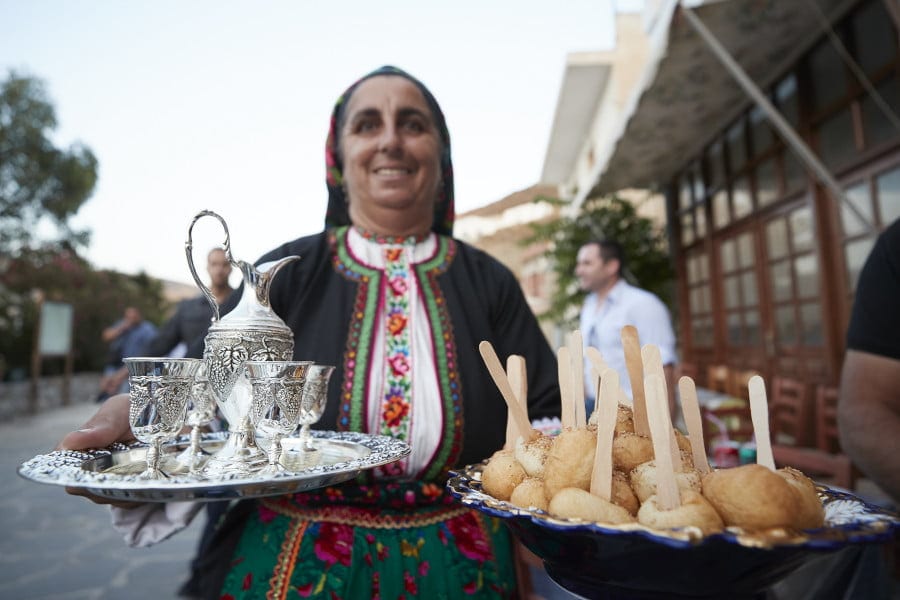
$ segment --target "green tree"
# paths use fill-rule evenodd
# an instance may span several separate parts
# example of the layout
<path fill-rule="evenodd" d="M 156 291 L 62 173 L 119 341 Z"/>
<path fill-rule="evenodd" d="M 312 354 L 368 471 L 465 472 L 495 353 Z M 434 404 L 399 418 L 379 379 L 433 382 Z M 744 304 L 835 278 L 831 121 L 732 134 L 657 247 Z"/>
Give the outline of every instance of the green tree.
<path fill-rule="evenodd" d="M 540 318 L 560 324 L 570 329 L 585 296 L 578 288 L 574 275 L 577 253 L 581 246 L 591 240 L 612 239 L 621 244 L 626 257 L 626 279 L 631 283 L 654 293 L 671 308 L 673 272 L 663 231 L 650 220 L 637 214 L 635 206 L 615 195 L 587 199 L 577 216 L 560 218 L 551 222 L 532 224 L 532 235 L 522 243 L 527 245 L 543 241 L 551 242 L 545 254 L 551 264 L 557 283 L 550 307 Z M 537 202 L 545 202 L 558 206 L 567 206 L 567 201 L 551 198 L 539 198 Z"/>
<path fill-rule="evenodd" d="M 69 221 L 93 192 L 97 179 L 97 160 L 89 148 L 77 142 L 64 150 L 56 147 L 48 137 L 57 126 L 55 111 L 40 80 L 10 71 L 7 79 L 0 84 L 0 256 L 49 243 L 76 248 L 85 248 L 89 241 L 89 231 L 73 229 Z M 38 223 L 47 223 L 56 227 L 57 239 L 37 239 Z"/>

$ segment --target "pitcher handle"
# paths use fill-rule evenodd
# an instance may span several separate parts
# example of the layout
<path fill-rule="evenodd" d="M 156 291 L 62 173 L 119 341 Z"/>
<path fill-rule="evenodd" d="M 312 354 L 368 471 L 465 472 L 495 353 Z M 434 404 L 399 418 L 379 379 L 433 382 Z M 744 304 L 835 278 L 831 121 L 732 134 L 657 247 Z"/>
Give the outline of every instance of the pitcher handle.
<path fill-rule="evenodd" d="M 202 210 L 193 219 L 189 227 L 187 239 L 185 243 L 185 248 L 188 264 L 191 274 L 212 308 L 214 316 L 212 321 L 217 322 L 220 318 L 219 306 L 211 290 L 203 283 L 196 270 L 193 258 L 192 230 L 197 221 L 204 216 L 212 216 L 219 220 L 224 230 L 225 236 L 223 247 L 227 260 L 235 267 L 240 267 L 232 256 L 230 246 L 230 234 L 225 220 L 218 214 L 209 210 Z"/>

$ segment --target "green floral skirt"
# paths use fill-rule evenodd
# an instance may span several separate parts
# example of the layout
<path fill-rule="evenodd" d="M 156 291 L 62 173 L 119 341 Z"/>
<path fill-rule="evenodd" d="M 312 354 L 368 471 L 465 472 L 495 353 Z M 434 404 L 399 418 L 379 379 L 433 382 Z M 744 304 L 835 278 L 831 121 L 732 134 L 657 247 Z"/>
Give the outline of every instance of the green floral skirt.
<path fill-rule="evenodd" d="M 509 534 L 503 524 L 453 500 L 441 485 L 415 482 L 361 486 L 357 483 L 312 492 L 261 500 L 246 524 L 222 590 L 221 600 L 304 598 L 326 598 L 330 600 L 440 598 L 507 598 L 515 596 L 515 575 Z"/>

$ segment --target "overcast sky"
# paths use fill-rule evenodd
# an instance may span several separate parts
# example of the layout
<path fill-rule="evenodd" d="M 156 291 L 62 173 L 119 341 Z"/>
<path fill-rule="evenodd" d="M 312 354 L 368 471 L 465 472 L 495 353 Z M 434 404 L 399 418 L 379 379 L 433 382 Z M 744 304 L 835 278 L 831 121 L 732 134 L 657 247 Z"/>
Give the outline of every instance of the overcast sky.
<path fill-rule="evenodd" d="M 54 138 L 63 147 L 80 140 L 99 157 L 100 177 L 94 194 L 78 214 L 76 223 L 94 230 L 87 256 L 95 266 L 133 273 L 142 270 L 160 278 L 191 282 L 182 247 L 191 217 L 204 207 L 220 213 L 229 224 L 235 257 L 250 261 L 284 241 L 322 230 L 326 196 L 323 151 L 329 116 L 335 99 L 353 80 L 383 64 L 395 64 L 420 78 L 434 92 L 447 118 L 452 140 L 458 212 L 464 212 L 497 200 L 539 181 L 567 53 L 608 49 L 613 43 L 613 10 L 635 10 L 642 0 L 484 0 L 371 2 L 179 0 L 0 0 L 0 70 L 4 79 L 10 69 L 44 79 L 60 123 Z M 198 257 L 223 238 L 213 219 L 194 230 Z"/>

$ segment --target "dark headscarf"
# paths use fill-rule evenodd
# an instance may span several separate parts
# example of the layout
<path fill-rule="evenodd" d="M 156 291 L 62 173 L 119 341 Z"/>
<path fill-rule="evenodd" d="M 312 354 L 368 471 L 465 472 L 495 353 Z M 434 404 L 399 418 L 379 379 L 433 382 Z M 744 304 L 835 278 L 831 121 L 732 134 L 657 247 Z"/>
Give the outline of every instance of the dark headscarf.
<path fill-rule="evenodd" d="M 333 110 L 326 145 L 326 183 L 329 195 L 325 226 L 331 228 L 350 224 L 347 200 L 343 186 L 342 159 L 338 150 L 339 125 L 343 120 L 345 110 L 350 98 L 360 83 L 373 77 L 387 75 L 403 77 L 414 84 L 420 90 L 430 109 L 442 142 L 441 165 L 441 184 L 436 202 L 431 230 L 438 234 L 451 235 L 455 216 L 454 211 L 453 180 L 450 139 L 443 113 L 431 92 L 418 80 L 404 71 L 392 66 L 383 66 L 360 79 L 348 88 L 338 99 Z"/>

